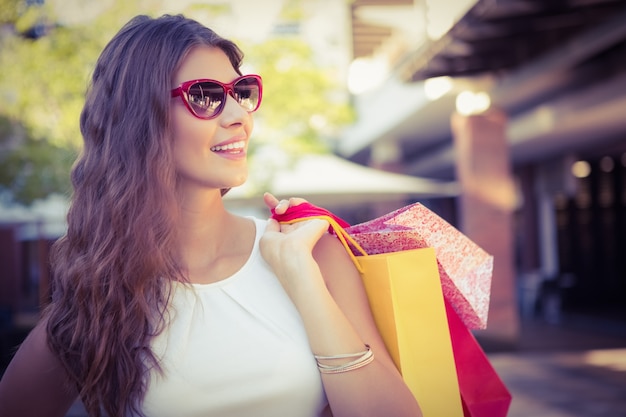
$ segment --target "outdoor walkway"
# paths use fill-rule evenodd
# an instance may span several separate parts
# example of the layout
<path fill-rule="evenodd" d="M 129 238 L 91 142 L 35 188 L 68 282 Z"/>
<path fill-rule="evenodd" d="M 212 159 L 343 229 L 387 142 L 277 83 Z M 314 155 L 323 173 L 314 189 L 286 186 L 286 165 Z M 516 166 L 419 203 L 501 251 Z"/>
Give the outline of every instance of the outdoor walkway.
<path fill-rule="evenodd" d="M 626 323 L 593 320 L 578 317 L 569 319 L 557 325 L 552 325 L 539 320 L 523 323 L 522 331 L 523 339 L 518 350 L 513 352 L 488 353 L 491 362 L 511 392 L 513 397 L 508 417 L 626 417 Z"/>
<path fill-rule="evenodd" d="M 522 352 L 514 354 L 506 353 L 489 355 L 492 363 L 511 392 L 513 397 L 508 417 L 626 417 L 626 348 L 620 349 L 605 349 L 575 352 Z"/>

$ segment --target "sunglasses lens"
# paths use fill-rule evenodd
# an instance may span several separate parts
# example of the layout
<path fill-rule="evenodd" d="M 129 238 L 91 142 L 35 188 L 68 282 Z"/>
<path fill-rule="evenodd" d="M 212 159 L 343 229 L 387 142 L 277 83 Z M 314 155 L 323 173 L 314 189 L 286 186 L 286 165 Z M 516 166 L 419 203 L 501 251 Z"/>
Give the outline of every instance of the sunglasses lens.
<path fill-rule="evenodd" d="M 258 79 L 254 77 L 243 77 L 233 87 L 235 98 L 243 108 L 250 112 L 255 111 L 258 107 L 260 103 L 260 84 Z"/>
<path fill-rule="evenodd" d="M 225 98 L 224 88 L 218 84 L 211 82 L 199 82 L 190 86 L 187 93 L 189 103 L 197 115 L 204 118 L 209 118 L 220 111 Z"/>

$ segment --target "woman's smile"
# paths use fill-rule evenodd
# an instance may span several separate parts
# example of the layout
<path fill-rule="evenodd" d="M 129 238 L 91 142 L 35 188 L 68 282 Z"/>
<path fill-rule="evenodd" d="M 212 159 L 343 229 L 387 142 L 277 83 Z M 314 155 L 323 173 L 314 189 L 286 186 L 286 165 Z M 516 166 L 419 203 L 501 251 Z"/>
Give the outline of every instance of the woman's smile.
<path fill-rule="evenodd" d="M 211 151 L 220 156 L 229 159 L 233 159 L 237 160 L 246 158 L 247 154 L 246 149 L 247 142 L 244 140 L 236 140 L 222 143 L 214 146 L 210 148 Z"/>
<path fill-rule="evenodd" d="M 240 141 L 232 142 L 225 144 L 217 145 L 210 148 L 212 152 L 240 153 L 245 150 L 246 141 L 241 140 Z"/>

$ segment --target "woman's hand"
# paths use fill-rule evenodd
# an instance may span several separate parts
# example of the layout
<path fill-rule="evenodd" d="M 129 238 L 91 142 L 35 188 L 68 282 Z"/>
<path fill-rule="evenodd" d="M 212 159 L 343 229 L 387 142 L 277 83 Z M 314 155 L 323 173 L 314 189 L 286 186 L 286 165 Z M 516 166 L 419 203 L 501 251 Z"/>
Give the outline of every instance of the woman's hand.
<path fill-rule="evenodd" d="M 310 258 L 312 259 L 312 251 L 315 245 L 328 229 L 329 225 L 327 221 L 319 219 L 304 220 L 293 224 L 282 224 L 273 219 L 269 219 L 267 227 L 261 241 L 261 251 L 264 257 L 273 268 L 284 266 L 287 267 L 294 261 Z"/>
<path fill-rule="evenodd" d="M 329 225 L 327 221 L 316 219 L 303 221 L 292 224 L 282 224 L 273 219 L 269 219 L 266 230 L 260 241 L 260 248 L 262 256 L 275 272 L 288 294 L 295 302 L 298 296 L 308 290 L 323 283 L 319 269 L 313 257 L 313 248 L 328 229 Z M 288 200 L 279 200 L 267 192 L 263 198 L 268 208 L 273 209 L 279 214 L 283 213 L 290 207 L 300 204 L 306 200 L 299 198 L 292 198 Z"/>
<path fill-rule="evenodd" d="M 274 209 L 277 214 L 284 214 L 289 207 L 296 206 L 302 203 L 307 202 L 307 200 L 301 198 L 293 197 L 287 200 L 278 200 L 275 196 L 270 193 L 266 192 L 263 197 L 266 205 L 270 210 Z"/>

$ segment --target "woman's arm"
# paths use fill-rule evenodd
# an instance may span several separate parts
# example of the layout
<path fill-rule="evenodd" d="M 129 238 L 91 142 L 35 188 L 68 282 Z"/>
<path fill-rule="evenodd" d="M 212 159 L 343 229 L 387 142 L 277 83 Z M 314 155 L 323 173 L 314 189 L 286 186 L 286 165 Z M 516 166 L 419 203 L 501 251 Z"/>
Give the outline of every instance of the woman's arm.
<path fill-rule="evenodd" d="M 0 381 L 0 416 L 5 417 L 64 417 L 77 397 L 77 391 L 72 388 L 67 376 L 56 356 L 51 352 L 47 344 L 46 323 L 42 320 L 31 332 L 24 341 L 13 358 Z"/>
<path fill-rule="evenodd" d="M 328 290 L 334 301 L 362 341 L 369 344 L 375 356 L 374 362 L 356 371 L 351 371 L 346 374 L 322 375 L 327 393 L 335 416 L 350 415 L 358 408 L 354 401 L 359 403 L 368 401 L 372 404 L 364 404 L 363 415 L 408 416 L 422 416 L 415 399 L 404 382 L 393 362 L 375 325 L 363 283 L 359 274 L 344 248 L 337 239 L 329 235 L 325 235 L 316 246 L 313 253 L 322 273 Z M 362 375 L 349 375 L 360 371 Z M 331 395 L 336 398 L 330 400 Z"/>
<path fill-rule="evenodd" d="M 329 356 L 362 352 L 365 344 L 369 344 L 374 354 L 374 361 L 363 367 L 346 372 L 332 374 L 322 373 L 323 384 L 334 416 L 422 416 L 419 407 L 394 365 L 375 326 L 361 279 L 358 272 L 341 244 L 333 237 L 325 233 L 329 223 L 319 220 L 311 220 L 291 225 L 281 225 L 271 219 L 266 233 L 263 237 L 261 249 L 264 257 L 273 268 L 282 284 L 298 309 L 305 326 L 312 350 L 317 355 Z"/>

